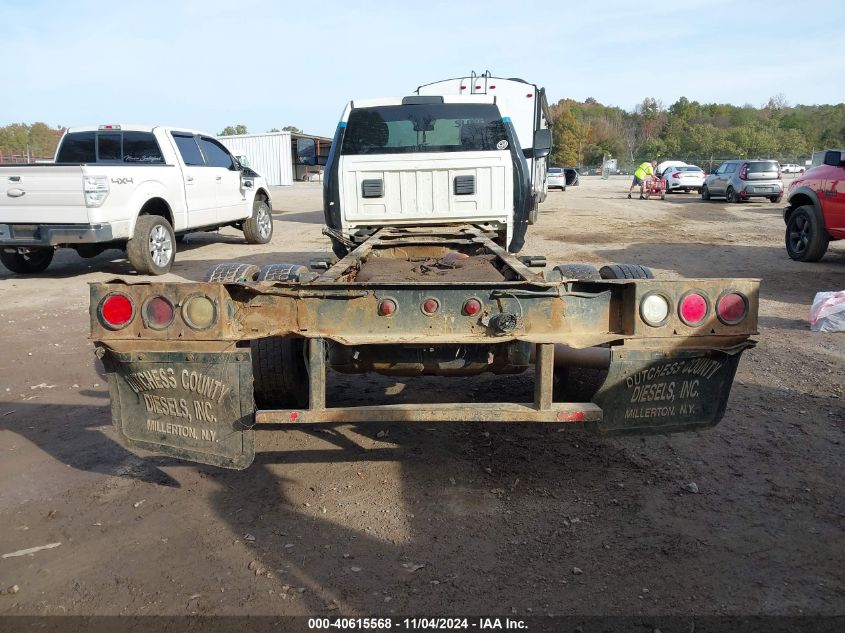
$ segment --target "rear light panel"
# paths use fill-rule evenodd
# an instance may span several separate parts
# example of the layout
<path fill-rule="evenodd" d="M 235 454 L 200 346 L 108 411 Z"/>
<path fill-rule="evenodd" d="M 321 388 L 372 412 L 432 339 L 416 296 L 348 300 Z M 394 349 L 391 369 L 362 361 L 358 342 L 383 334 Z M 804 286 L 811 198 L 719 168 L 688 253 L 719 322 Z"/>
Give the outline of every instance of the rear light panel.
<path fill-rule="evenodd" d="M 747 179 L 748 167 L 748 163 L 743 163 L 740 168 L 738 176 L 740 180 L 745 180 Z"/>
<path fill-rule="evenodd" d="M 182 303 L 181 312 L 182 318 L 188 326 L 195 330 L 206 330 L 215 324 L 217 320 L 217 306 L 213 299 L 203 294 L 196 294 L 189 297 Z"/>
<path fill-rule="evenodd" d="M 650 291 L 640 297 L 638 307 L 640 319 L 643 323 L 655 328 L 674 324 L 674 328 L 681 324 L 691 328 L 710 327 L 713 334 L 717 332 L 712 329 L 717 323 L 726 326 L 735 326 L 744 322 L 750 313 L 750 302 L 747 295 L 737 289 L 712 289 L 704 290 L 699 288 L 687 291 L 678 298 L 673 299 L 661 290 Z M 675 318 L 671 319 L 674 312 Z"/>

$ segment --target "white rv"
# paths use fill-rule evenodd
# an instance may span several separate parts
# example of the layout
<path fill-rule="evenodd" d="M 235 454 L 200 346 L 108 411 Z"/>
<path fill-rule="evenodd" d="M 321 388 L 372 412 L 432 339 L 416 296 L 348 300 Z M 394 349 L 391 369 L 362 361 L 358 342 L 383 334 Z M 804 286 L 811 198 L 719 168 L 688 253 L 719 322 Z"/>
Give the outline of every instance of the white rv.
<path fill-rule="evenodd" d="M 490 70 L 477 76 L 474 71 L 467 77 L 443 80 L 419 86 L 415 93 L 419 95 L 490 95 L 495 97 L 495 103 L 504 104 L 503 110 L 507 111 L 511 119 L 531 174 L 532 191 L 538 203 L 544 201 L 547 194 L 546 176 L 547 172 L 547 156 L 534 157 L 534 133 L 540 129 L 547 129 L 550 116 L 544 88 L 517 78 L 503 78 L 491 76 Z"/>

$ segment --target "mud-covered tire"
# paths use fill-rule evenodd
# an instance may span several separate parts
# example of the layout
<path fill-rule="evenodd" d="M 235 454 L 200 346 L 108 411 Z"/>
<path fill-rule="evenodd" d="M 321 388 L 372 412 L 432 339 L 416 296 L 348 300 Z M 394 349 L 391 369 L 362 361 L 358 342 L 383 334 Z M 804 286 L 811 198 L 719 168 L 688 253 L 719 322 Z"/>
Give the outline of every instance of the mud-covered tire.
<path fill-rule="evenodd" d="M 306 340 L 298 337 L 272 337 L 251 341 L 251 349 L 255 400 L 257 405 L 264 408 L 286 408 L 290 407 L 303 408 L 308 406 L 308 378 L 305 356 Z"/>
<path fill-rule="evenodd" d="M 642 265 L 632 264 L 610 264 L 600 268 L 599 273 L 602 279 L 654 279 L 654 275 L 650 268 Z"/>
<path fill-rule="evenodd" d="M 557 265 L 545 273 L 545 277 L 547 281 L 560 281 L 564 279 L 591 280 L 601 280 L 599 270 L 594 266 L 590 264 L 578 263 L 566 263 Z"/>
<path fill-rule="evenodd" d="M 805 205 L 799 207 L 792 212 L 788 219 L 785 234 L 785 241 L 786 249 L 791 259 L 804 262 L 815 262 L 821 259 L 827 250 L 830 238 L 825 229 L 821 213 L 812 205 Z"/>
<path fill-rule="evenodd" d="M 300 276 L 310 271 L 306 266 L 295 264 L 278 263 L 262 266 L 259 272 L 256 280 L 260 282 L 267 281 L 296 282 L 300 281 Z"/>
<path fill-rule="evenodd" d="M 143 215 L 138 217 L 132 238 L 127 242 L 126 251 L 129 261 L 133 267 L 139 274 L 154 275 L 161 275 L 169 272 L 175 260 L 176 252 L 176 243 L 173 229 L 169 221 L 164 217 L 155 215 Z"/>
<path fill-rule="evenodd" d="M 260 270 L 258 266 L 250 264 L 233 262 L 216 264 L 209 268 L 203 278 L 203 281 L 214 283 L 243 283 L 255 281 Z"/>
<path fill-rule="evenodd" d="M 26 253 L 0 251 L 0 262 L 13 273 L 22 274 L 30 274 L 43 272 L 50 264 L 54 256 L 54 248 L 28 248 Z"/>
<path fill-rule="evenodd" d="M 252 216 L 244 221 L 242 229 L 247 242 L 251 244 L 266 244 L 272 239 L 273 231 L 273 224 L 272 211 L 268 202 L 263 198 L 256 198 L 253 204 L 253 211 Z"/>

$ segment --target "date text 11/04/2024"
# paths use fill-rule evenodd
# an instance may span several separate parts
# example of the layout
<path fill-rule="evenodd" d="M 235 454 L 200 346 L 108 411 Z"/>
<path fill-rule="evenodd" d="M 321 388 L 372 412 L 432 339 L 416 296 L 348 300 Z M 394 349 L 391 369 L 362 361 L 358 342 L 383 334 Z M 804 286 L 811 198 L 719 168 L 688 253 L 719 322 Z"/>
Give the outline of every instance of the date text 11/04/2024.
<path fill-rule="evenodd" d="M 528 628 L 527 623 L 522 619 L 492 617 L 488 618 L 430 618 L 421 617 L 417 618 L 405 618 L 397 620 L 390 618 L 308 618 L 308 630 L 327 630 L 332 629 L 355 630 L 434 630 L 524 630 Z"/>

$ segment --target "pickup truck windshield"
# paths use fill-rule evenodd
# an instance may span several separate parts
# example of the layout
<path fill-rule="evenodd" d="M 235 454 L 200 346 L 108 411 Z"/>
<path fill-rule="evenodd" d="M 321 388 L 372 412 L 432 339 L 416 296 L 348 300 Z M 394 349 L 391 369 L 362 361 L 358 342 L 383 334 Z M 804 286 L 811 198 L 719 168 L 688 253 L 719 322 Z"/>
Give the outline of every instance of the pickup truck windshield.
<path fill-rule="evenodd" d="M 60 164 L 100 163 L 107 164 L 164 164 L 164 159 L 154 135 L 148 132 L 127 131 L 92 132 L 77 132 L 66 134 L 62 141 L 55 163 Z"/>
<path fill-rule="evenodd" d="M 342 155 L 414 153 L 424 152 L 494 151 L 508 148 L 505 126 L 498 108 L 491 104 L 427 104 L 417 105 L 385 106 L 353 109 L 350 113 L 341 151 Z"/>

